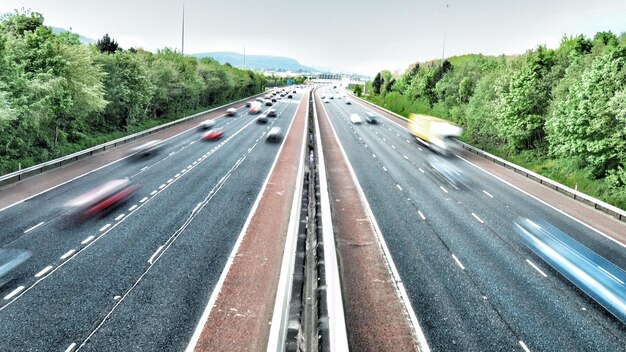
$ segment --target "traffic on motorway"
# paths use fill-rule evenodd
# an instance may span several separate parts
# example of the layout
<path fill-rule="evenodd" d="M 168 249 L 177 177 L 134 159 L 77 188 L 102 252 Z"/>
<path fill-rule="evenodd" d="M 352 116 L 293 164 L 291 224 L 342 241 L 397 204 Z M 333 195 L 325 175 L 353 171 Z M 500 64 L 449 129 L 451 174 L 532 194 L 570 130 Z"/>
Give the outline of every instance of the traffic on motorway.
<path fill-rule="evenodd" d="M 281 88 L 272 91 L 257 112 L 244 105 L 230 108 L 221 115 L 190 123 L 189 128 L 169 138 L 149 137 L 122 148 L 119 158 L 21 202 L 13 204 L 0 211 L 0 222 L 3 226 L 0 259 L 0 343 L 3 350 L 59 350 L 85 348 L 97 350 L 123 350 L 132 344 L 146 350 L 177 350 L 184 349 L 224 266 L 258 193 L 261 188 L 307 89 L 290 87 L 289 92 Z M 265 124 L 257 124 L 258 114 L 270 117 Z M 129 334 L 119 330 L 120 323 L 135 333 Z M 114 344 L 109 341 L 110 335 L 116 336 Z M 162 314 L 165 319 L 149 319 Z"/>
<path fill-rule="evenodd" d="M 407 293 L 408 306 L 412 308 L 432 350 L 622 350 L 626 343 L 624 311 L 626 304 L 626 253 L 623 245 L 583 222 L 566 215 L 556 207 L 538 200 L 469 161 L 455 139 L 462 131 L 452 123 L 427 116 L 413 114 L 405 121 L 357 100 L 340 87 L 326 86 L 316 92 L 324 117 L 329 120 L 351 166 L 391 255 Z"/>

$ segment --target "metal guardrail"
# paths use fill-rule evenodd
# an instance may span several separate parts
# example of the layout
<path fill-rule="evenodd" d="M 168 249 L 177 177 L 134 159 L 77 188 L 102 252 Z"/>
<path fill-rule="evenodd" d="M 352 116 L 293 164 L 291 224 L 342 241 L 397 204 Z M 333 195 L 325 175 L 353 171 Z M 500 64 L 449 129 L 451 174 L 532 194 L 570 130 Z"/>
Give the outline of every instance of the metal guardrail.
<path fill-rule="evenodd" d="M 92 147 L 52 160 L 0 176 L 0 188 L 7 185 L 44 172 L 73 162 L 126 143 L 180 124 L 196 118 L 205 114 L 210 113 L 247 100 L 266 94 L 266 91 L 258 94 L 251 96 L 214 108 L 167 123 L 127 136 Z"/>
<path fill-rule="evenodd" d="M 618 220 L 626 222 L 626 211 L 564 185 L 539 174 L 486 152 L 480 149 L 459 141 L 463 148 L 473 153 L 524 176 L 530 179 L 548 187 L 560 193 L 592 207 L 597 210 L 605 213 L 613 217 Z M 364 103 L 394 116 L 408 122 L 408 119 L 396 113 L 351 94 L 352 97 L 358 99 Z"/>

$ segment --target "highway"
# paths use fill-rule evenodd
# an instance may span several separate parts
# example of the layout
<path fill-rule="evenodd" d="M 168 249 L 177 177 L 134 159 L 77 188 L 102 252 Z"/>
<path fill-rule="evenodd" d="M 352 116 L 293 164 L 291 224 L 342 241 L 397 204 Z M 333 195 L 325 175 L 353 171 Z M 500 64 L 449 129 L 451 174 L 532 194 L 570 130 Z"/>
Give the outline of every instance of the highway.
<path fill-rule="evenodd" d="M 514 350 L 553 351 L 591 350 L 598 351 L 622 351 L 626 345 L 625 326 L 527 248 L 516 233 L 514 223 L 521 217 L 548 221 L 581 243 L 620 267 L 626 268 L 626 252 L 624 247 L 552 208 L 515 189 L 468 162 L 461 156 L 449 159 L 466 177 L 466 183 L 457 187 L 437 175 L 429 163 L 433 153 L 414 139 L 403 127 L 382 117 L 377 125 L 351 123 L 349 118 L 354 112 L 364 117 L 367 108 L 356 102 L 346 106 L 345 98 L 336 99 L 342 93 L 327 87 L 317 91 L 316 98 L 332 95 L 336 98 L 322 105 L 353 168 L 407 291 L 408 297 L 431 349 L 435 351 L 510 351 Z"/>
<path fill-rule="evenodd" d="M 189 341 L 255 200 L 267 176 L 281 144 L 265 142 L 265 134 L 274 125 L 287 132 L 302 97 L 301 91 L 291 99 L 284 99 L 273 105 L 279 115 L 265 124 L 257 124 L 242 106 L 235 117 L 219 116 L 215 128 L 223 127 L 226 133 L 219 141 L 200 140 L 201 132 L 195 128 L 171 138 L 160 153 L 137 160 L 125 159 L 1 211 L 0 216 L 2 248 L 26 249 L 32 253 L 32 257 L 16 275 L 15 279 L 0 288 L 0 338 L 2 350 L 116 350 L 183 350 Z M 109 180 L 127 178 L 140 187 L 130 200 L 110 213 L 85 221 L 75 221 L 65 203 Z"/>

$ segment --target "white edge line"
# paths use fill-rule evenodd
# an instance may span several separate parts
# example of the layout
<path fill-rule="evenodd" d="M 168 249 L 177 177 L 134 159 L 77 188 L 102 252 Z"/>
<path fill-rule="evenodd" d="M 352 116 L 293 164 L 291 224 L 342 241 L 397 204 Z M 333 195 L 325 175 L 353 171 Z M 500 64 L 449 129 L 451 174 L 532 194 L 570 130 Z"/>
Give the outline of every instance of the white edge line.
<path fill-rule="evenodd" d="M 319 126 L 319 119 L 314 102 L 313 108 L 316 137 L 316 146 L 318 158 L 319 183 L 322 224 L 322 233 L 325 249 L 325 263 L 327 299 L 330 351 L 348 351 L 347 333 L 345 323 L 345 315 L 343 307 L 343 301 L 335 241 L 335 237 L 330 204 L 330 200 L 323 147 L 321 139 L 321 132 Z"/>
<path fill-rule="evenodd" d="M 526 259 L 526 262 L 530 265 L 543 276 L 546 277 L 547 277 L 547 274 L 546 274 L 538 267 L 528 259 Z"/>
<path fill-rule="evenodd" d="M 345 159 L 356 187 L 361 199 L 361 201 L 370 219 L 380 246 L 382 247 L 383 253 L 392 275 L 396 283 L 396 287 L 408 313 L 411 321 L 413 325 L 421 352 L 431 352 L 425 336 L 418 321 L 407 294 L 396 268 L 381 231 L 363 191 L 350 162 L 331 121 L 323 104 L 322 106 L 335 137 L 339 143 L 340 149 Z"/>
<path fill-rule="evenodd" d="M 458 258 L 457 258 L 455 254 L 452 254 L 452 256 L 455 261 L 459 267 L 463 270 L 465 270 L 465 268 Z"/>
<path fill-rule="evenodd" d="M 277 288 L 268 341 L 266 351 L 283 351 L 285 347 L 284 343 L 286 339 L 287 326 L 289 321 L 289 309 L 291 298 L 291 293 L 292 281 L 295 263 L 298 230 L 300 218 L 299 214 L 301 209 L 300 205 L 302 201 L 302 191 L 304 179 L 304 164 L 306 148 L 309 111 L 310 110 L 306 109 L 306 120 L 304 129 L 303 142 L 301 149 L 301 155 L 297 172 L 296 185 L 292 200 L 291 211 L 289 219 L 282 261 Z"/>
<path fill-rule="evenodd" d="M 225 266 L 213 290 L 203 313 L 197 325 L 185 351 L 188 352 L 193 352 L 203 330 L 204 326 L 217 299 L 219 293 L 236 255 L 252 219 L 257 209 L 263 194 L 265 191 L 269 182 L 270 177 L 274 170 L 281 152 L 283 148 L 286 138 L 283 138 L 283 141 L 277 153 L 273 163 L 247 218 L 234 246 L 228 258 Z M 294 118 L 291 123 L 289 129 L 285 135 L 287 136 L 295 118 L 295 113 Z M 302 101 L 302 99 L 296 110 L 296 114 Z"/>
<path fill-rule="evenodd" d="M 23 290 L 24 290 L 25 286 L 19 286 L 3 298 L 6 300 L 9 300 L 15 296 Z"/>
<path fill-rule="evenodd" d="M 32 227 L 24 231 L 24 234 L 28 233 L 33 230 L 39 227 L 45 223 L 46 222 L 40 222 L 39 224 L 35 225 Z"/>
<path fill-rule="evenodd" d="M 626 248 L 626 244 L 622 243 L 610 236 L 588 224 L 579 219 L 578 219 L 535 196 L 501 178 L 464 158 L 460 156 L 457 156 L 462 160 L 491 176 L 497 179 L 507 185 L 526 195 L 547 206 L 575 221 L 591 230 L 596 232 L 606 238 L 621 246 L 622 247 Z"/>

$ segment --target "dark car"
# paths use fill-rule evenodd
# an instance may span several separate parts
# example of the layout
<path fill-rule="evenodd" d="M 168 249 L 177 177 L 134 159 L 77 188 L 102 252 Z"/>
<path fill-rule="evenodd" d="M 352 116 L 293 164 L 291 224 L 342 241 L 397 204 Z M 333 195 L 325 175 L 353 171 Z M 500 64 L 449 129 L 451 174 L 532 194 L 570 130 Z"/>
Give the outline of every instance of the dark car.
<path fill-rule="evenodd" d="M 277 99 L 276 98 L 272 98 L 271 101 L 275 103 L 276 101 L 277 103 Z"/>
<path fill-rule="evenodd" d="M 378 122 L 378 116 L 375 114 L 371 112 L 367 112 L 365 115 L 365 119 L 367 123 L 372 124 L 377 124 Z"/>
<path fill-rule="evenodd" d="M 292 94 L 289 94 L 287 97 L 287 98 L 292 99 L 293 98 Z"/>

